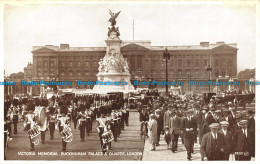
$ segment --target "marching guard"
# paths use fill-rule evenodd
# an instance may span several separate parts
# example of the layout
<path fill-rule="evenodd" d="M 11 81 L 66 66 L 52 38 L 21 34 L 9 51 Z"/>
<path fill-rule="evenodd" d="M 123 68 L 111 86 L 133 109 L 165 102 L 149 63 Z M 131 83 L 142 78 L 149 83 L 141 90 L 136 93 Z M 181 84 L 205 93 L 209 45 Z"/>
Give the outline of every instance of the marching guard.
<path fill-rule="evenodd" d="M 13 101 L 13 105 L 12 112 L 13 118 L 14 132 L 12 133 L 17 134 L 17 127 L 18 119 L 19 107 L 19 103 L 18 99 L 14 99 Z"/>
<path fill-rule="evenodd" d="M 86 121 L 86 116 L 87 116 L 85 112 L 85 107 L 82 103 L 79 108 L 80 112 L 78 113 L 79 127 L 80 133 L 80 137 L 82 142 L 85 141 L 85 137 Z"/>
<path fill-rule="evenodd" d="M 50 139 L 53 140 L 54 139 L 55 125 L 57 121 L 57 117 L 55 113 L 55 108 L 53 107 L 49 107 L 49 125 L 50 135 Z"/>
<path fill-rule="evenodd" d="M 34 147 L 35 143 L 37 144 L 36 140 L 34 140 L 36 136 L 37 133 L 39 133 L 40 133 L 39 131 L 37 132 L 37 130 L 36 128 L 34 132 L 33 128 L 35 128 L 37 126 L 36 123 L 37 116 L 36 115 L 34 112 L 35 108 L 35 105 L 31 103 L 29 103 L 27 107 L 28 113 L 25 117 L 25 122 L 26 130 L 28 130 L 30 142 L 30 150 L 34 150 L 35 149 Z M 36 134 L 33 134 L 34 133 Z"/>
<path fill-rule="evenodd" d="M 108 130 L 108 126 L 109 122 L 108 123 L 107 119 L 105 115 L 106 114 L 106 110 L 105 106 L 102 106 L 99 108 L 100 116 L 101 117 L 97 118 L 96 122 L 97 120 L 96 124 L 97 122 L 97 129 L 100 140 L 101 146 L 102 151 L 105 152 L 107 150 L 107 146 L 103 137 L 103 134 Z"/>
<path fill-rule="evenodd" d="M 60 109 L 60 111 L 61 117 L 57 118 L 59 122 L 59 133 L 61 134 L 62 138 L 62 150 L 65 151 L 66 151 L 67 142 L 71 142 L 72 140 L 72 135 L 70 127 L 69 129 L 70 125 L 69 117 L 67 117 L 68 108 L 64 105 L 62 105 Z"/>

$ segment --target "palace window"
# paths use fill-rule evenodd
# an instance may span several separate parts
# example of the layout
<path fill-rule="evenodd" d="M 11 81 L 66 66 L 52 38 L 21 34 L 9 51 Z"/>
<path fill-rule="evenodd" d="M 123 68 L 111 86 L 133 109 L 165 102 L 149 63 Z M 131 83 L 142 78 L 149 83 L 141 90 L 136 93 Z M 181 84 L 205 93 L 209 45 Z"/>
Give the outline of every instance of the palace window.
<path fill-rule="evenodd" d="M 86 61 L 85 63 L 85 67 L 88 67 L 89 65 L 89 61 Z"/>
<path fill-rule="evenodd" d="M 73 67 L 73 62 L 71 60 L 69 63 L 70 68 L 71 67 Z"/>
<path fill-rule="evenodd" d="M 38 66 L 41 67 L 42 66 L 42 62 L 40 61 L 38 61 Z"/>
<path fill-rule="evenodd" d="M 81 62 L 79 60 L 77 63 L 78 68 L 79 67 L 81 67 Z"/>
<path fill-rule="evenodd" d="M 54 62 L 50 62 L 50 67 L 53 67 L 54 66 Z"/>
<path fill-rule="evenodd" d="M 199 59 L 195 59 L 195 67 L 199 67 Z"/>
<path fill-rule="evenodd" d="M 187 59 L 186 63 L 187 61 L 187 65 L 185 66 L 190 67 L 191 65 L 191 60 L 189 59 Z"/>
<path fill-rule="evenodd" d="M 178 67 L 182 67 L 182 59 L 178 59 Z"/>
<path fill-rule="evenodd" d="M 208 60 L 206 59 L 204 59 L 204 66 L 208 66 Z"/>
<path fill-rule="evenodd" d="M 62 68 L 63 67 L 65 67 L 65 62 L 63 60 L 61 63 Z"/>

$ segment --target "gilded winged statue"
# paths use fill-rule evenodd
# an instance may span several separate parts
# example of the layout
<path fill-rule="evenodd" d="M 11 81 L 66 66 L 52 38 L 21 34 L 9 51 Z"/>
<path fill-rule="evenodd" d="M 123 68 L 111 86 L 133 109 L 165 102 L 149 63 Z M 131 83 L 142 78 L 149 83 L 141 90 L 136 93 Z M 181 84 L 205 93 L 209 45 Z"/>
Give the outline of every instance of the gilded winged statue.
<path fill-rule="evenodd" d="M 109 12 L 111 16 L 111 19 L 110 17 L 109 22 L 111 22 L 111 26 L 114 27 L 116 24 L 116 19 L 121 11 L 117 12 L 119 13 L 113 13 L 110 9 Z"/>

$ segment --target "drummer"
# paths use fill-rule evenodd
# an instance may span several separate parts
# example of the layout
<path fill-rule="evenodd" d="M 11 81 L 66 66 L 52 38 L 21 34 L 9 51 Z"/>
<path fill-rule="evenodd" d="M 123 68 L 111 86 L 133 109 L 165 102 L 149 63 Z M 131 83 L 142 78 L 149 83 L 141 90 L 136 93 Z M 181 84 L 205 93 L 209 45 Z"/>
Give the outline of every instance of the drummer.
<path fill-rule="evenodd" d="M 68 109 L 64 104 L 62 107 L 61 105 L 60 111 L 61 117 L 58 118 L 59 124 L 59 133 L 62 132 L 65 126 L 70 126 L 69 117 L 66 116 L 68 111 Z M 65 151 L 66 151 L 66 146 L 67 144 L 63 138 L 62 139 L 62 150 Z"/>
<path fill-rule="evenodd" d="M 27 107 L 28 112 L 29 111 L 27 115 L 25 117 L 25 122 L 26 130 L 28 130 L 34 127 L 36 118 L 36 117 L 35 113 L 34 115 L 35 105 L 31 103 L 29 103 Z M 31 138 L 29 135 L 30 143 L 30 150 L 35 150 L 34 147 L 34 143 L 33 143 Z"/>
<path fill-rule="evenodd" d="M 96 124 L 97 122 L 97 130 L 99 135 L 101 146 L 102 151 L 105 151 L 105 147 L 104 149 L 103 144 L 104 144 L 102 139 L 102 135 L 107 127 L 108 122 L 106 116 L 105 117 L 106 111 L 106 110 L 105 106 L 102 106 L 99 108 L 100 116 L 101 117 L 97 118 L 96 122 L 97 120 Z"/>
<path fill-rule="evenodd" d="M 44 144 L 45 144 L 45 132 L 47 129 L 47 122 L 46 109 L 48 105 L 48 100 L 42 99 L 40 102 L 40 104 L 41 108 L 40 106 L 39 111 L 38 115 L 39 113 L 38 119 L 39 117 L 39 122 L 41 134 L 41 143 Z"/>

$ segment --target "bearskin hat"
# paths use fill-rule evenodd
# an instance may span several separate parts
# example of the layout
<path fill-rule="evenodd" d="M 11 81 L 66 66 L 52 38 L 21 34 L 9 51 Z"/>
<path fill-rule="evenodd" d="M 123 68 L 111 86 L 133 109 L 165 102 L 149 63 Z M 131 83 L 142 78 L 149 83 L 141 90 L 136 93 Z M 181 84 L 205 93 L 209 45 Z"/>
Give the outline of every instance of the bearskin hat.
<path fill-rule="evenodd" d="M 60 108 L 60 113 L 63 114 L 61 113 L 67 114 L 68 110 L 68 108 L 64 105 L 63 104 Z"/>
<path fill-rule="evenodd" d="M 71 105 L 71 101 L 67 100 L 66 103 L 67 106 Z"/>
<path fill-rule="evenodd" d="M 79 111 L 84 111 L 85 109 L 85 105 L 81 104 L 80 103 L 79 109 L 78 107 Z"/>
<path fill-rule="evenodd" d="M 35 98 L 34 100 L 35 106 L 39 106 L 40 105 L 40 101 L 39 98 Z"/>
<path fill-rule="evenodd" d="M 18 99 L 14 99 L 13 101 L 13 105 L 16 106 L 20 105 L 19 104 L 19 100 Z"/>
<path fill-rule="evenodd" d="M 74 97 L 73 102 L 73 103 L 77 103 L 78 101 L 78 97 Z"/>
<path fill-rule="evenodd" d="M 99 113 L 102 114 L 106 114 L 106 107 L 104 106 L 100 106 L 99 109 Z"/>
<path fill-rule="evenodd" d="M 4 108 L 7 108 L 7 111 L 9 109 L 11 105 L 10 101 L 6 101 L 4 104 Z"/>
<path fill-rule="evenodd" d="M 117 109 L 117 105 L 114 101 L 111 105 L 112 110 L 113 110 Z"/>
<path fill-rule="evenodd" d="M 63 101 L 59 101 L 58 104 L 59 108 L 60 107 L 64 105 L 64 102 Z"/>
<path fill-rule="evenodd" d="M 28 99 L 27 98 L 23 98 L 22 100 L 22 104 L 27 104 L 28 103 Z"/>
<path fill-rule="evenodd" d="M 90 109 L 90 104 L 87 102 L 85 105 L 86 109 Z"/>
<path fill-rule="evenodd" d="M 40 106 L 47 107 L 48 105 L 48 100 L 44 99 L 43 98 L 40 102 Z"/>
<path fill-rule="evenodd" d="M 35 105 L 33 103 L 29 103 L 27 107 L 27 111 L 34 111 L 35 109 Z"/>
<path fill-rule="evenodd" d="M 49 113 L 53 114 L 55 112 L 55 108 L 53 107 L 49 107 Z"/>
<path fill-rule="evenodd" d="M 108 106 L 107 107 L 107 113 L 111 113 L 112 109 L 110 105 Z"/>

